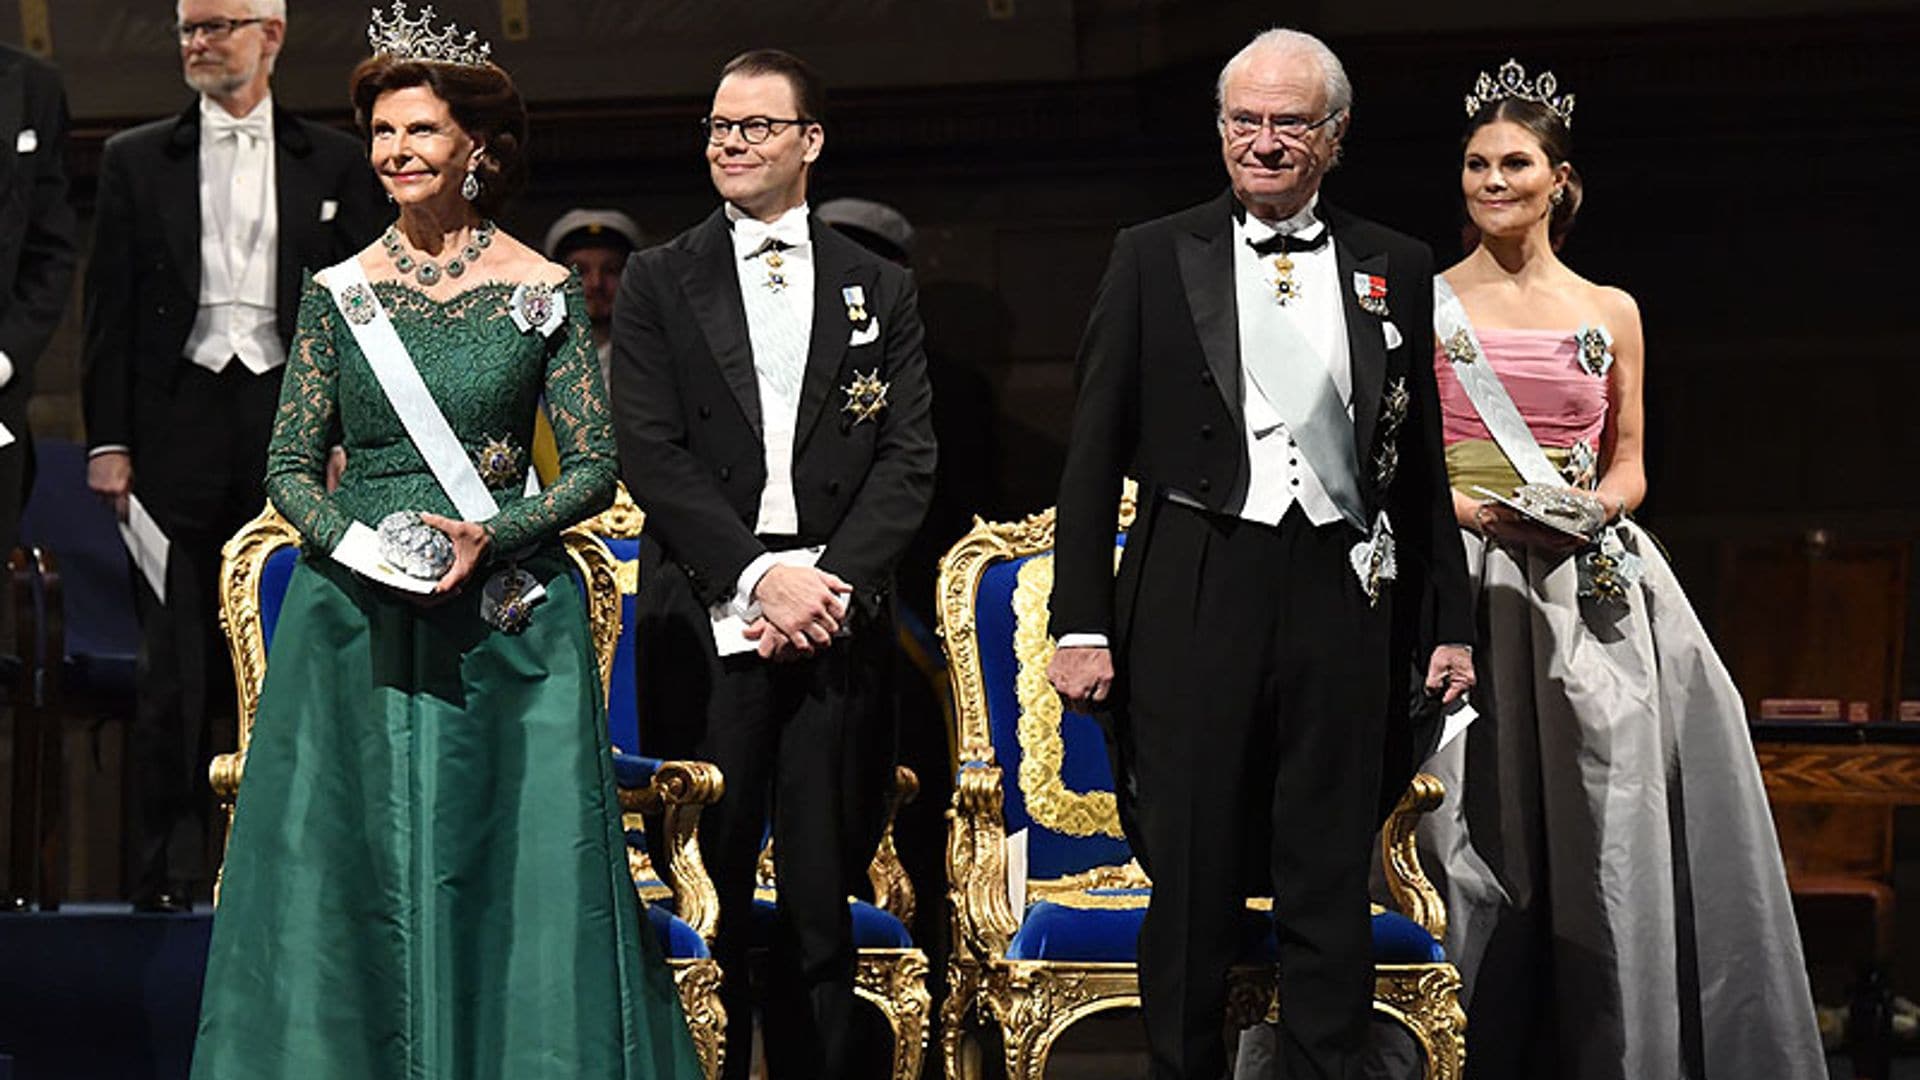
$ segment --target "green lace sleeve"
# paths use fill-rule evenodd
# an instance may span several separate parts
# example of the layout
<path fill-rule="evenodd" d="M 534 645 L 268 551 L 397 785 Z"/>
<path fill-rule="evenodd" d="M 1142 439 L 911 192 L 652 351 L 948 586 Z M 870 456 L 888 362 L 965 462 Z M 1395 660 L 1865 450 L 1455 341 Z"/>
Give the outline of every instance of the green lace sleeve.
<path fill-rule="evenodd" d="M 566 324 L 548 339 L 545 390 L 547 408 L 559 455 L 559 471 L 553 483 L 536 497 L 514 501 L 488 522 L 496 553 L 514 551 L 535 541 L 556 535 L 563 529 L 604 509 L 612 501 L 616 477 L 614 442 L 604 388 L 582 291 L 576 280 L 570 279 L 565 292 Z"/>
<path fill-rule="evenodd" d="M 296 331 L 285 375 L 272 438 L 268 448 L 265 487 L 273 506 L 313 545 L 323 551 L 332 551 L 352 521 L 329 497 L 324 483 L 327 457 L 336 435 L 338 359 L 334 302 L 329 291 L 309 278 L 303 286 Z"/>

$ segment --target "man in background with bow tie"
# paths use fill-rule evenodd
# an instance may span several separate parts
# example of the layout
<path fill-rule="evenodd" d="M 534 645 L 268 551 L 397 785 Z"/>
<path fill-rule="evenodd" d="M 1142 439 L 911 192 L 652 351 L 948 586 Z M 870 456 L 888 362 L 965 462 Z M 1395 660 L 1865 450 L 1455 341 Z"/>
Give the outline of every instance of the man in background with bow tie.
<path fill-rule="evenodd" d="M 1357 1077 L 1372 992 L 1367 871 L 1379 807 L 1407 778 L 1408 707 L 1419 677 L 1427 694 L 1452 701 L 1472 684 L 1472 625 L 1464 562 L 1444 471 L 1431 347 L 1431 254 L 1423 244 L 1324 204 L 1318 191 L 1348 129 L 1352 92 L 1338 59 L 1315 37 L 1278 29 L 1258 36 L 1220 72 L 1217 122 L 1230 190 L 1203 205 L 1120 232 L 1080 350 L 1076 412 L 1059 496 L 1051 680 L 1070 705 L 1107 720 L 1124 827 L 1154 886 L 1138 944 L 1142 1005 L 1155 1080 L 1217 1080 L 1227 1072 L 1222 1033 L 1226 970 L 1240 955 L 1245 896 L 1271 892 L 1278 945 L 1281 1076 L 1293 1080 Z M 1115 581 L 1112 543 L 1123 471 L 1139 480 L 1139 510 Z"/>
<path fill-rule="evenodd" d="M 106 143 L 101 163 L 94 249 L 86 280 L 84 408 L 89 447 L 88 485 L 126 521 L 136 502 L 169 541 L 161 592 L 136 570 L 135 601 L 141 624 L 137 707 L 129 734 L 128 885 L 137 909 L 184 911 L 209 880 L 206 766 L 217 739 L 231 739 L 234 696 L 228 656 L 218 636 L 215 586 L 221 544 L 264 507 L 264 458 L 300 299 L 302 273 L 332 264 L 371 242 L 384 217 L 379 188 L 358 139 L 278 110 L 270 95 L 270 77 L 286 34 L 286 0 L 179 0 L 177 27 L 185 80 L 200 96 L 184 113 L 118 134 Z"/>
<path fill-rule="evenodd" d="M 624 479 L 646 516 L 637 615 L 641 749 L 651 756 L 710 760 L 725 773 L 725 796 L 701 817 L 702 851 L 719 893 L 718 958 L 729 1021 L 728 1076 L 747 1076 L 752 1027 L 746 963 L 758 853 L 769 816 L 779 879 L 765 1015 L 769 1061 L 775 1078 L 863 1076 L 852 1057 L 854 955 L 847 896 L 860 888 L 879 837 L 892 764 L 893 569 L 925 514 L 934 481 L 935 450 L 920 323 L 910 274 L 809 218 L 807 178 L 826 141 L 823 87 L 810 66 L 783 51 L 755 49 L 724 67 L 706 122 L 708 171 L 725 204 L 701 225 L 629 261 L 615 305 L 611 392 Z"/>

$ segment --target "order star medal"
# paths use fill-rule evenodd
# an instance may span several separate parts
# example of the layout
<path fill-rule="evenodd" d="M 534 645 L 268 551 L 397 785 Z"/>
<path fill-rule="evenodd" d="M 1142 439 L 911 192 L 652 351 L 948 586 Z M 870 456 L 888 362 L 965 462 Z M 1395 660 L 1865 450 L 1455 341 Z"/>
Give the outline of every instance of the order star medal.
<path fill-rule="evenodd" d="M 509 439 L 488 437 L 476 454 L 477 470 L 483 482 L 490 488 L 504 486 L 518 480 L 521 474 L 521 451 Z"/>
<path fill-rule="evenodd" d="M 1278 305 L 1286 306 L 1299 297 L 1301 290 L 1293 275 L 1294 263 L 1284 251 L 1274 259 L 1273 264 L 1276 274 L 1273 280 L 1274 298 Z"/>
<path fill-rule="evenodd" d="M 767 251 L 763 259 L 768 275 L 764 284 L 769 291 L 777 293 L 784 290 L 788 283 L 782 271 L 785 261 L 778 247 Z"/>
<path fill-rule="evenodd" d="M 887 395 L 891 385 L 878 379 L 879 368 L 864 375 L 855 370 L 852 383 L 842 390 L 848 396 L 842 411 L 852 415 L 854 424 L 876 419 L 879 413 L 887 407 Z"/>

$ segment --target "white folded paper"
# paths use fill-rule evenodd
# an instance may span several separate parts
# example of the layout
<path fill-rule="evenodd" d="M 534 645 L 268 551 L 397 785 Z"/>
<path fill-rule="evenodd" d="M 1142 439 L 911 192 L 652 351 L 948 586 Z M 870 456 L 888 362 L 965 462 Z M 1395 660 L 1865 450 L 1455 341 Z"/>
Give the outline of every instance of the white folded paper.
<path fill-rule="evenodd" d="M 3 448 L 15 442 L 16 438 L 10 430 L 2 423 L 0 423 L 0 448 Z"/>
<path fill-rule="evenodd" d="M 124 542 L 137 567 L 162 604 L 167 600 L 166 580 L 170 541 L 136 495 L 128 494 L 129 518 L 118 526 Z"/>
<path fill-rule="evenodd" d="M 754 651 L 758 646 L 758 642 L 744 636 L 749 622 L 735 613 L 731 604 L 724 601 L 709 608 L 712 632 L 718 656 L 723 657 Z M 772 553 L 773 561 L 779 565 L 813 567 L 824 551 L 824 545 Z M 846 637 L 849 631 L 845 621 L 845 612 L 850 606 L 849 597 L 842 595 L 842 625 L 835 637 Z"/>
<path fill-rule="evenodd" d="M 1028 870 L 1028 829 L 1021 829 L 1007 836 L 1004 842 L 1004 849 L 1008 898 L 1010 909 L 1018 920 L 1026 910 L 1026 901 Z"/>
<path fill-rule="evenodd" d="M 405 592 L 424 595 L 432 592 L 437 583 L 413 577 L 393 566 L 381 556 L 378 535 L 375 530 L 361 522 L 354 521 L 331 553 L 333 559 L 360 574 L 380 583 Z"/>
<path fill-rule="evenodd" d="M 1436 755 L 1467 730 L 1468 726 L 1478 717 L 1477 712 L 1464 696 L 1444 716 L 1442 732 L 1434 751 Z"/>

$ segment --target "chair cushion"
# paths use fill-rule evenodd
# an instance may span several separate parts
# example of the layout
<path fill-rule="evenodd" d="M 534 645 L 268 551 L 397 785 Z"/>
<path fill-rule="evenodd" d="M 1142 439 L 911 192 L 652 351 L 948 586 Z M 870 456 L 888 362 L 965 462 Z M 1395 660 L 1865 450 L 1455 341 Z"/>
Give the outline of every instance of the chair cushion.
<path fill-rule="evenodd" d="M 260 623 L 263 631 L 263 645 L 270 656 L 272 643 L 279 615 L 284 603 L 293 572 L 299 557 L 299 548 L 290 545 L 275 549 L 268 556 L 263 566 L 259 584 Z"/>
<path fill-rule="evenodd" d="M 665 956 L 670 959 L 708 959 L 711 955 L 706 942 L 690 925 L 672 913 L 668 905 L 657 903 L 647 905 L 646 914 L 650 927 L 656 935 Z"/>
<path fill-rule="evenodd" d="M 887 949 L 913 948 L 914 943 L 905 925 L 893 914 L 866 901 L 850 900 L 853 942 L 856 948 Z M 756 899 L 754 903 L 754 947 L 765 947 L 771 942 L 776 916 L 775 902 L 767 899 Z"/>
<path fill-rule="evenodd" d="M 1020 928 L 1008 946 L 1007 959 L 1018 960 L 1131 963 L 1137 959 L 1137 941 L 1145 906 L 1076 908 L 1052 901 L 1041 901 L 1030 905 Z M 1373 958 L 1379 964 L 1440 963 L 1446 959 L 1442 946 L 1420 926 L 1397 912 L 1386 912 L 1372 917 Z M 1242 910 L 1240 932 L 1242 960 L 1254 963 L 1274 963 L 1278 955 L 1270 917 L 1261 911 Z M 1144 894 L 1144 890 L 1096 890 L 1091 894 L 1111 902 L 1127 903 Z"/>
<path fill-rule="evenodd" d="M 619 788 L 631 790 L 644 789 L 650 784 L 657 769 L 662 763 L 659 759 L 641 756 L 617 750 L 612 754 L 616 784 Z"/>

